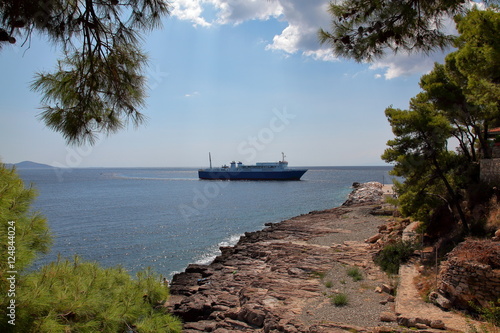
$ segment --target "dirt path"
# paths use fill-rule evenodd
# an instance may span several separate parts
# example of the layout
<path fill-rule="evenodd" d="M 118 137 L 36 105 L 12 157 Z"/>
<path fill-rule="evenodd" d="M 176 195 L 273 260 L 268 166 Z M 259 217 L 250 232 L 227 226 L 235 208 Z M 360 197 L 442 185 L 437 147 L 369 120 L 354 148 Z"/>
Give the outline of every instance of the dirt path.
<path fill-rule="evenodd" d="M 447 332 L 470 332 L 469 324 L 473 324 L 476 328 L 480 327 L 481 323 L 468 319 L 461 314 L 456 313 L 449 311 L 443 311 L 438 307 L 423 301 L 415 286 L 414 280 L 419 274 L 417 266 L 413 262 L 400 267 L 399 276 L 399 282 L 396 300 L 396 312 L 402 318 L 416 322 L 416 318 L 424 319 L 430 323 L 441 321 L 444 325 Z"/>

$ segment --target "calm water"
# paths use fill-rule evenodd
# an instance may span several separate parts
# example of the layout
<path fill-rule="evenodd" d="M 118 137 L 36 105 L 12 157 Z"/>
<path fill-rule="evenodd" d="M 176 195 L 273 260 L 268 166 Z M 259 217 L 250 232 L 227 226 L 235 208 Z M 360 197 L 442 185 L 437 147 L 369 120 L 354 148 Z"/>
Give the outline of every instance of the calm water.
<path fill-rule="evenodd" d="M 198 180 L 196 169 L 145 168 L 125 169 L 73 169 L 69 170 L 33 169 L 18 169 L 19 174 L 28 183 L 32 183 L 40 194 L 33 207 L 46 216 L 55 239 L 51 253 L 40 259 L 38 264 L 56 260 L 58 253 L 67 258 L 77 254 L 86 259 L 97 261 L 107 267 L 120 264 L 131 272 L 136 272 L 149 266 L 169 278 L 176 272 L 182 271 L 189 263 L 208 263 L 216 256 L 220 245 L 234 245 L 242 233 L 262 229 L 266 222 L 277 222 L 297 215 L 338 206 L 345 200 L 353 182 L 378 181 L 390 182 L 387 172 L 391 167 L 311 167 L 300 181 L 279 182 L 275 181 L 243 181 L 239 182 Z"/>

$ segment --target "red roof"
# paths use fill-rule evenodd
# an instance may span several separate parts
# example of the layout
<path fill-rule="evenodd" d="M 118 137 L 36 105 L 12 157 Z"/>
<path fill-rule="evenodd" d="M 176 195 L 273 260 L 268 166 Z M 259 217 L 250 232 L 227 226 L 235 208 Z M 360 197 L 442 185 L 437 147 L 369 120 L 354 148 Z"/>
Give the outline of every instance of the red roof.
<path fill-rule="evenodd" d="M 500 134 L 500 127 L 495 128 L 491 129 L 487 132 L 490 134 Z"/>

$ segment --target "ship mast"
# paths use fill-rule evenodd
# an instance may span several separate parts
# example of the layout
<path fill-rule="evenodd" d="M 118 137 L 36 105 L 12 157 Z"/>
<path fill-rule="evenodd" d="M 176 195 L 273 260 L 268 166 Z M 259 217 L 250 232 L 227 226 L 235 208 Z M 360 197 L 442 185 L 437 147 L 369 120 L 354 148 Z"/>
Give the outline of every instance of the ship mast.
<path fill-rule="evenodd" d="M 285 162 L 285 157 L 286 157 L 283 151 L 282 154 L 282 162 Z"/>
<path fill-rule="evenodd" d="M 209 151 L 209 157 L 210 169 L 212 169 L 212 162 L 211 158 L 211 154 Z"/>

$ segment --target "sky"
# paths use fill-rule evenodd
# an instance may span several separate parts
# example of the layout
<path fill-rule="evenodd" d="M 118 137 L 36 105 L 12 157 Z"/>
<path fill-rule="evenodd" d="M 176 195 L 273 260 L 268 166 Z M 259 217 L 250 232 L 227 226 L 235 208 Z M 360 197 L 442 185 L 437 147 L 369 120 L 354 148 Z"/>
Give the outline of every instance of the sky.
<path fill-rule="evenodd" d="M 6 163 L 15 163 L 28 160 L 60 167 L 207 167 L 210 151 L 214 166 L 228 163 L 233 160 L 248 164 L 267 161 L 279 161 L 283 151 L 290 166 L 356 166 L 385 165 L 380 157 L 393 135 L 383 111 L 389 107 L 407 109 L 410 99 L 420 92 L 418 84 L 420 77 L 432 69 L 434 62 L 443 63 L 444 54 L 439 52 L 426 56 L 418 54 L 391 54 L 371 64 L 335 58 L 332 51 L 318 42 L 317 33 L 319 28 L 329 29 L 328 0 L 247 0 L 171 0 L 171 15 L 163 20 L 163 27 L 146 35 L 143 47 L 151 59 L 145 73 L 148 79 L 147 105 L 142 111 L 147 118 L 146 123 L 136 128 L 131 124 L 123 130 L 110 136 L 102 136 L 94 146 L 68 146 L 62 136 L 48 128 L 36 117 L 41 111 L 41 94 L 29 90 L 36 72 L 51 72 L 55 67 L 61 50 L 40 36 L 34 35 L 29 46 L 9 45 L 0 50 L 0 160 Z"/>

